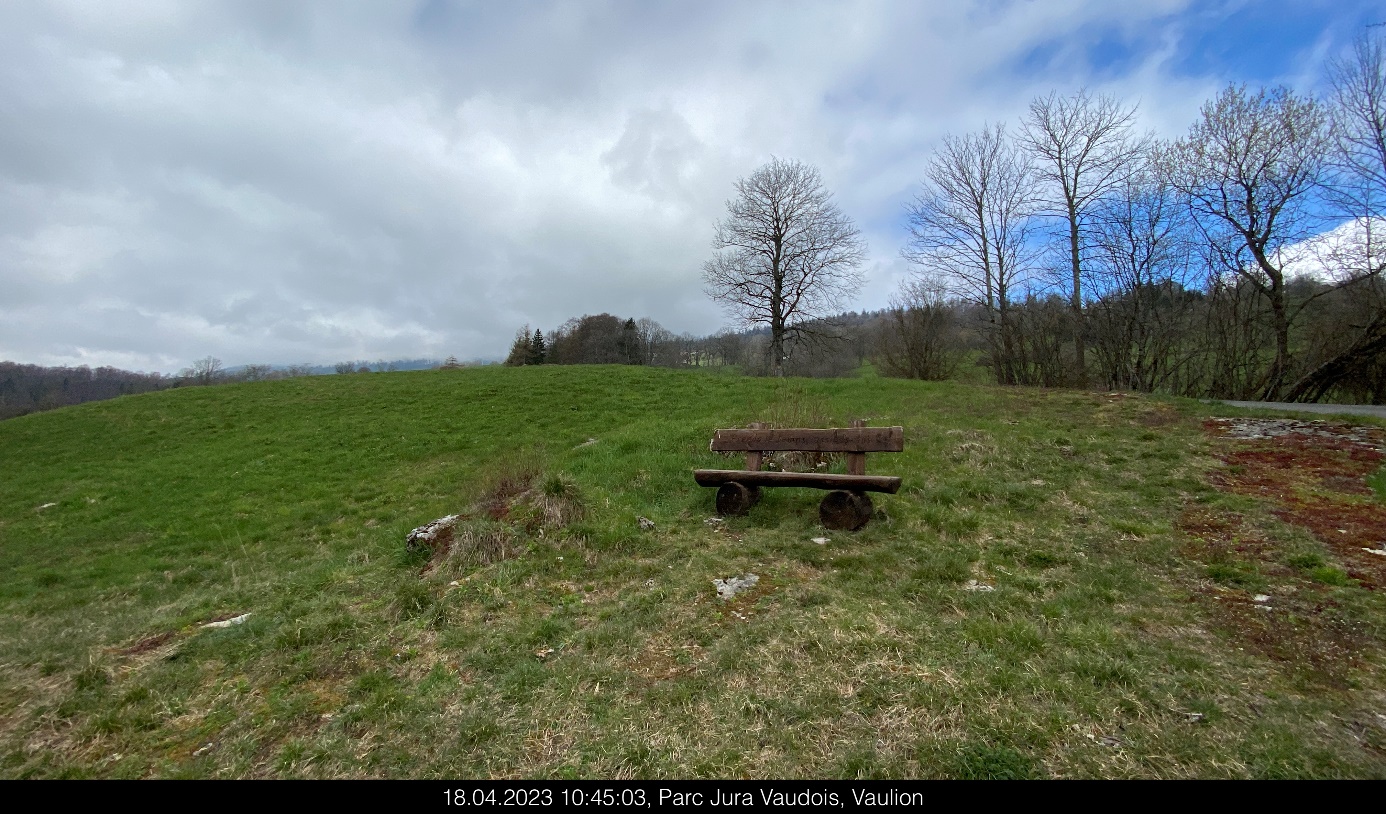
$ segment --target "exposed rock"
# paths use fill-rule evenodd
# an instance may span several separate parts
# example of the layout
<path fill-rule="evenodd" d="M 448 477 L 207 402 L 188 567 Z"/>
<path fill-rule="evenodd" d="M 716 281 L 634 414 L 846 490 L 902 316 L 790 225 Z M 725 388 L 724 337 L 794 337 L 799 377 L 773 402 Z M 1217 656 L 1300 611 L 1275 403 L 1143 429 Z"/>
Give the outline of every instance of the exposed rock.
<path fill-rule="evenodd" d="M 995 590 L 994 586 L 987 584 L 978 582 L 977 580 L 973 579 L 967 582 L 963 587 L 966 591 L 990 592 Z"/>
<path fill-rule="evenodd" d="M 1386 443 L 1380 428 L 1368 425 L 1352 425 L 1321 420 L 1306 421 L 1297 419 L 1239 418 L 1212 418 L 1209 423 L 1221 426 L 1226 437 L 1245 440 L 1264 440 L 1292 436 L 1298 436 L 1313 439 L 1342 439 L 1360 444 L 1381 452 L 1386 452 Z"/>
<path fill-rule="evenodd" d="M 722 525 L 724 521 L 721 517 L 709 517 L 704 521 L 704 525 L 714 527 Z"/>
<path fill-rule="evenodd" d="M 236 625 L 242 624 L 252 615 L 248 611 L 247 613 L 227 619 L 219 621 L 211 622 L 201 625 L 202 628 L 207 629 L 227 628 Z"/>
<path fill-rule="evenodd" d="M 651 520 L 642 516 L 637 518 L 638 524 L 640 529 L 646 531 L 655 530 L 656 524 Z"/>
<path fill-rule="evenodd" d="M 459 517 L 455 514 L 446 516 L 414 529 L 406 537 L 406 549 L 412 552 L 422 551 L 433 552 L 446 545 L 452 538 L 452 531 Z"/>
<path fill-rule="evenodd" d="M 731 599 L 738 594 L 755 586 L 760 578 L 754 574 L 745 574 L 725 579 L 712 579 L 720 599 L 727 600 Z"/>

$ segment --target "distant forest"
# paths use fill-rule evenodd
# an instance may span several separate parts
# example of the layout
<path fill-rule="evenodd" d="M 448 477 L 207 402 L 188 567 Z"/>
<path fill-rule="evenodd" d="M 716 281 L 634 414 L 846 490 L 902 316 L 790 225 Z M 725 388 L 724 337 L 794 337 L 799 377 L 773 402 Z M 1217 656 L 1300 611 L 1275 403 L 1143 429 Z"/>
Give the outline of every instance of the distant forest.
<path fill-rule="evenodd" d="M 174 385 L 172 378 L 156 373 L 137 373 L 109 367 L 45 367 L 0 361 L 0 419 L 10 418 L 24 414 L 92 401 L 165 389 Z"/>
<path fill-rule="evenodd" d="M 334 366 L 294 365 L 289 366 L 249 365 L 226 369 L 218 359 L 209 356 L 174 375 L 128 371 L 110 367 L 47 367 L 0 360 L 0 420 L 86 402 L 180 387 L 278 379 L 317 374 L 427 369 L 440 367 L 447 363 L 429 359 L 416 359 L 372 362 L 362 361 L 343 362 Z"/>

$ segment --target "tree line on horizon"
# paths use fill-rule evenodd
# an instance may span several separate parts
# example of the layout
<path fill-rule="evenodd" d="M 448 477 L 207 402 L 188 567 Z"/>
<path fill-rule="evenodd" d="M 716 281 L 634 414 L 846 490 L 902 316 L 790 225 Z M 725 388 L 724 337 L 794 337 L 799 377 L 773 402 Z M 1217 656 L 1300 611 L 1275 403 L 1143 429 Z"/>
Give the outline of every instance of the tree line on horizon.
<path fill-rule="evenodd" d="M 217 357 L 207 356 L 174 374 L 135 372 L 108 366 L 46 366 L 0 361 L 0 420 L 87 402 L 184 387 L 274 380 L 331 373 L 358 373 L 457 367 L 465 366 L 452 357 L 443 362 L 429 359 L 413 359 L 375 362 L 357 361 L 339 363 L 334 366 L 303 364 L 280 366 L 253 363 L 228 370 Z"/>

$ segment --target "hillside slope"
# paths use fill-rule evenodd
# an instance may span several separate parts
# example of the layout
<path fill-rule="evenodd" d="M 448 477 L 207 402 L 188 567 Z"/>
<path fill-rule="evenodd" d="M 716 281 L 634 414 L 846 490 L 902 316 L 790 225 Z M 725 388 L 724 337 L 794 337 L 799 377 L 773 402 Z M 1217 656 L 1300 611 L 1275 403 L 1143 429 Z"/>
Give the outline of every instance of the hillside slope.
<path fill-rule="evenodd" d="M 630 776 L 1381 776 L 1386 773 L 1381 643 L 1385 610 L 1379 595 L 1334 571 L 1332 554 L 1253 496 L 1220 493 L 1208 484 L 1211 442 L 1200 427 L 1206 405 L 1143 398 L 869 379 L 779 381 L 633 367 L 537 367 L 322 377 L 160 392 L 0 422 L 0 774 L 7 776 L 225 777 Z M 858 534 L 823 532 L 814 490 L 774 489 L 748 516 L 711 524 L 713 492 L 693 485 L 690 468 L 741 466 L 706 450 L 712 429 L 762 420 L 789 426 L 840 426 L 857 417 L 906 427 L 906 452 L 869 456 L 869 472 L 904 476 L 903 491 L 876 499 L 878 517 Z M 1200 597 L 1280 590 L 1270 570 L 1195 561 L 1182 526 L 1190 511 L 1243 518 L 1279 558 L 1302 557 L 1286 588 L 1319 596 L 1352 631 L 1337 661 L 1281 658 L 1238 639 Z M 451 512 L 466 515 L 446 556 L 404 551 L 409 529 Z M 748 572 L 761 578 L 754 590 L 723 603 L 710 581 Z M 212 629 L 202 624 L 250 613 L 243 623 Z"/>

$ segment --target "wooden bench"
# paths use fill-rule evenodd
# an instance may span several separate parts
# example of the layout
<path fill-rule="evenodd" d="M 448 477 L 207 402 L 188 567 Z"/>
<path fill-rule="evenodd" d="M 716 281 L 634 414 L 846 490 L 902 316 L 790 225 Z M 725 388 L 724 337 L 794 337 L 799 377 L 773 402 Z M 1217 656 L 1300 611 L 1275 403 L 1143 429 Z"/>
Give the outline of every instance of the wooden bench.
<path fill-rule="evenodd" d="M 811 429 L 767 429 L 761 424 L 752 424 L 748 429 L 720 429 L 715 431 L 709 449 L 718 452 L 746 452 L 745 470 L 694 470 L 695 481 L 701 486 L 718 488 L 716 503 L 718 513 L 723 516 L 745 514 L 760 498 L 760 487 L 792 486 L 830 490 L 820 503 L 820 518 L 825 528 L 854 531 L 866 526 L 874 509 L 867 492 L 897 493 L 902 483 L 899 477 L 866 475 L 866 454 L 870 452 L 903 452 L 903 427 L 868 428 L 862 420 L 855 420 L 851 428 Z M 829 452 L 846 452 L 848 474 L 763 471 L 764 453 L 776 451 Z"/>

